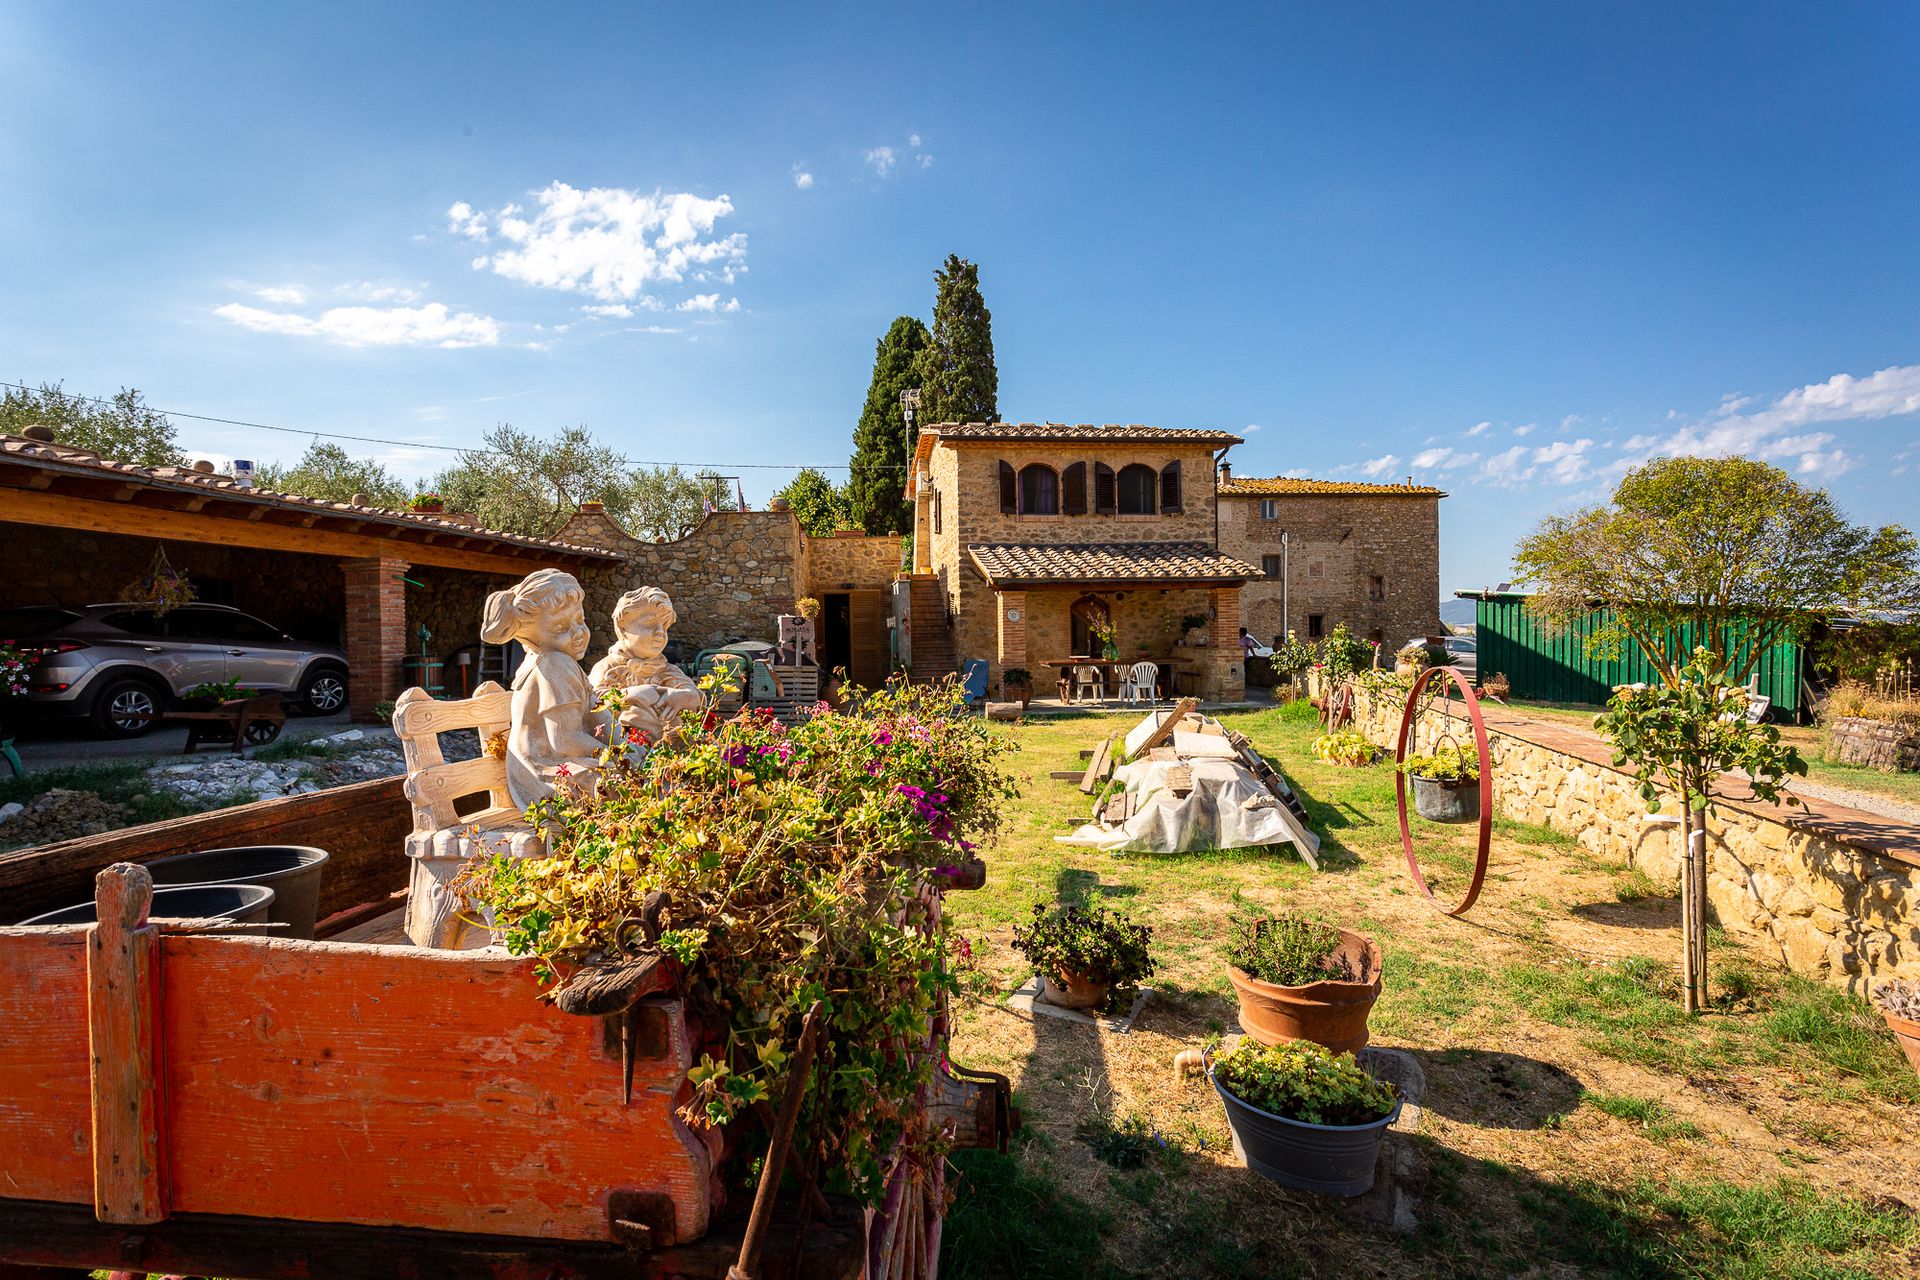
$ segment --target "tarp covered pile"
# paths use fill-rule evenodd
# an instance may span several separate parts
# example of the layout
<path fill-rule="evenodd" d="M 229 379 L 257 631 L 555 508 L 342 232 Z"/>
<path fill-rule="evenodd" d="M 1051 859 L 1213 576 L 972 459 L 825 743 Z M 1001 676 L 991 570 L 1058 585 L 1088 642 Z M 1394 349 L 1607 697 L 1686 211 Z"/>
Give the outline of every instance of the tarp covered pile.
<path fill-rule="evenodd" d="M 1058 841 L 1116 852 L 1172 852 L 1293 844 L 1310 863 L 1321 843 L 1302 821 L 1304 814 L 1284 778 L 1256 752 L 1242 735 L 1230 733 L 1217 720 L 1194 713 L 1189 706 L 1151 712 L 1128 733 L 1123 743 L 1101 744 L 1088 771 L 1088 784 L 1097 782 L 1107 757 L 1115 762 L 1109 784 L 1097 788 L 1094 820 Z"/>

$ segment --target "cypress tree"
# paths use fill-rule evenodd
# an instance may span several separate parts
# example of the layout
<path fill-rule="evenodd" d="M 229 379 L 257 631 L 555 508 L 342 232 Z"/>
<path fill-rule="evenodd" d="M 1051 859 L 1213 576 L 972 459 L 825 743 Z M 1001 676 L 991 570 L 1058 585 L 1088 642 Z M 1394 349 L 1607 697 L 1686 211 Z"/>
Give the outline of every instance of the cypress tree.
<path fill-rule="evenodd" d="M 903 495 L 910 455 L 900 397 L 901 391 L 922 386 L 923 360 L 932 340 L 925 325 L 914 316 L 897 317 L 878 344 L 869 390 L 854 433 L 854 446 L 847 492 L 852 520 L 870 534 L 906 533 L 910 527 L 911 513 Z M 916 426 L 935 420 L 917 413 Z"/>
<path fill-rule="evenodd" d="M 997 420 L 997 372 L 994 359 L 990 315 L 980 291 L 977 265 L 952 254 L 935 274 L 937 289 L 931 345 L 925 356 L 923 420 L 926 424 L 946 422 L 992 422 Z"/>

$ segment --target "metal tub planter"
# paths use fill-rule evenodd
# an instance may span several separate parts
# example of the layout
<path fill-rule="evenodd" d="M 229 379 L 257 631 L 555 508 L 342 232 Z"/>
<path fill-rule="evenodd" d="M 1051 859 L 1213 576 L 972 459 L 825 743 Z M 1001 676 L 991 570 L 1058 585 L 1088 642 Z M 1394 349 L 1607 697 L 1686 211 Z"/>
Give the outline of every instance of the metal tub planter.
<path fill-rule="evenodd" d="M 1209 1080 L 1221 1097 L 1232 1133 L 1234 1149 L 1249 1169 L 1282 1185 L 1327 1195 L 1358 1196 L 1372 1189 L 1384 1134 L 1400 1115 L 1402 1103 L 1392 1085 L 1366 1074 L 1349 1055 L 1336 1055 L 1313 1043 L 1299 1041 L 1270 1046 L 1249 1039 L 1206 1063 Z M 1316 1105 L 1332 1109 L 1312 1113 L 1345 1123 L 1320 1123 L 1279 1113 L 1283 1110 L 1304 1109 L 1302 1088 L 1313 1080 Z M 1235 1091 L 1257 1094 L 1276 1111 L 1255 1105 Z M 1328 1080 L 1336 1086 L 1330 1099 L 1324 1091 Z"/>
<path fill-rule="evenodd" d="M 1415 810 L 1422 817 L 1435 822 L 1453 824 L 1463 824 L 1479 821 L 1481 807 L 1478 778 L 1451 782 L 1416 775 L 1410 775 Z"/>
<path fill-rule="evenodd" d="M 276 894 L 266 886 L 210 884 L 176 886 L 153 892 L 150 913 L 155 918 L 218 920 L 241 924 L 261 924 L 269 921 Z M 97 903 L 90 901 L 40 915 L 21 922 L 22 926 L 91 925 L 98 921 Z"/>
<path fill-rule="evenodd" d="M 155 886 L 248 884 L 264 886 L 275 891 L 268 920 L 288 926 L 284 936 L 313 939 L 322 877 L 329 855 L 325 850 L 306 846 L 266 845 L 208 849 L 157 859 L 146 865 Z"/>

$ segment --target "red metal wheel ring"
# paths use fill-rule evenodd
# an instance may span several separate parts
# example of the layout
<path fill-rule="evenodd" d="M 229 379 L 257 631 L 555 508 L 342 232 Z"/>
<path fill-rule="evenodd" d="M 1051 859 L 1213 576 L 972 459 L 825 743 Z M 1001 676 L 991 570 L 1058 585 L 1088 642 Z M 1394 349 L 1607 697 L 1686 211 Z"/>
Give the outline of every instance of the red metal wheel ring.
<path fill-rule="evenodd" d="M 1474 905 L 1483 887 L 1489 859 L 1493 810 L 1489 743 L 1477 696 L 1452 667 L 1432 667 L 1421 673 L 1413 683 L 1405 702 L 1395 750 L 1396 764 L 1404 763 L 1418 700 L 1430 681 L 1441 675 L 1458 686 L 1468 709 L 1478 754 L 1480 807 L 1477 857 L 1472 878 L 1463 899 L 1451 909 L 1441 905 L 1435 897 L 1419 865 L 1411 838 L 1405 774 L 1396 769 L 1395 786 L 1402 850 L 1415 883 L 1430 903 L 1447 916 L 1460 917 Z"/>

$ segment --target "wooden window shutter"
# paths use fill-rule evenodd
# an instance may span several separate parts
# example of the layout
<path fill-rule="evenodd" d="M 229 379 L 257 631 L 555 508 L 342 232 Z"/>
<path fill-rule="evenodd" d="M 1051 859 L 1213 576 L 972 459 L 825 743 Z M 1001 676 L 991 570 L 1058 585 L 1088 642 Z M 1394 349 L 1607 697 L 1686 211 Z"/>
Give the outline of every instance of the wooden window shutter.
<path fill-rule="evenodd" d="M 1181 464 L 1175 460 L 1160 471 L 1160 505 L 1163 513 L 1177 513 L 1183 510 L 1181 490 Z"/>
<path fill-rule="evenodd" d="M 1061 510 L 1068 515 L 1082 515 L 1087 513 L 1086 462 L 1075 462 L 1064 469 L 1062 476 L 1062 487 Z"/>
<path fill-rule="evenodd" d="M 1000 509 L 1003 514 L 1016 514 L 1018 509 L 1018 498 L 1016 472 L 1011 464 L 1003 460 L 998 463 L 1000 498 Z"/>
<path fill-rule="evenodd" d="M 1115 474 L 1112 468 L 1103 463 L 1095 463 L 1095 510 L 1097 514 L 1107 515 L 1116 514 L 1117 508 Z"/>

